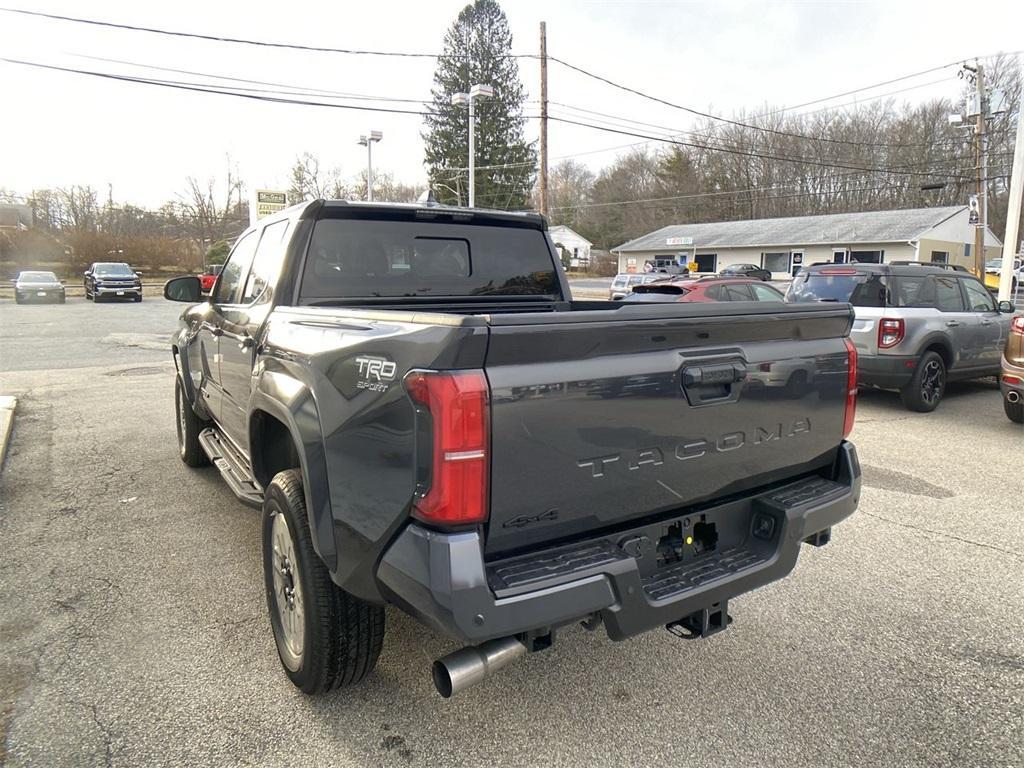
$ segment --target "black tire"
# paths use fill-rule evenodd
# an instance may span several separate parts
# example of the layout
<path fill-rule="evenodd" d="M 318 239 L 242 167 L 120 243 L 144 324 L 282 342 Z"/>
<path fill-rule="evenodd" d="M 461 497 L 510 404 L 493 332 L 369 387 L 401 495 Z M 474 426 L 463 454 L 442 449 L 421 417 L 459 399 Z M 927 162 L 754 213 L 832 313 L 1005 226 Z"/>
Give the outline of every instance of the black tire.
<path fill-rule="evenodd" d="M 22 302 L 22 298 L 16 294 L 15 297 L 15 303 L 17 304 L 21 304 Z"/>
<path fill-rule="evenodd" d="M 62 304 L 66 303 L 66 296 L 62 294 L 59 298 L 59 302 L 58 303 Z"/>
<path fill-rule="evenodd" d="M 141 294 L 139 295 L 134 297 L 134 301 L 137 302 L 141 302 L 142 300 L 142 296 Z"/>
<path fill-rule="evenodd" d="M 945 364 L 941 356 L 933 351 L 927 351 L 921 357 L 910 382 L 902 388 L 900 393 L 903 404 L 910 410 L 923 413 L 934 411 L 943 397 L 946 387 L 947 373 Z"/>
<path fill-rule="evenodd" d="M 266 491 L 263 509 L 263 552 L 266 595 L 273 633 L 282 667 L 293 684 L 307 694 L 315 694 L 360 682 L 375 668 L 382 646 L 385 628 L 384 607 L 370 604 L 347 593 L 333 583 L 327 569 L 313 549 L 300 472 L 292 468 L 277 474 Z M 298 626 L 302 628 L 301 637 L 296 634 Z"/>
<path fill-rule="evenodd" d="M 1012 403 L 1005 399 L 1003 401 L 1005 414 L 1010 421 L 1019 424 L 1024 424 L 1024 401 L 1019 401 L 1016 403 Z"/>
<path fill-rule="evenodd" d="M 209 465 L 209 460 L 198 439 L 199 433 L 209 425 L 199 418 L 195 413 L 185 394 L 183 383 L 180 377 L 176 377 L 175 397 L 176 419 L 176 427 L 178 440 L 179 456 L 186 465 L 192 467 L 199 467 Z"/>

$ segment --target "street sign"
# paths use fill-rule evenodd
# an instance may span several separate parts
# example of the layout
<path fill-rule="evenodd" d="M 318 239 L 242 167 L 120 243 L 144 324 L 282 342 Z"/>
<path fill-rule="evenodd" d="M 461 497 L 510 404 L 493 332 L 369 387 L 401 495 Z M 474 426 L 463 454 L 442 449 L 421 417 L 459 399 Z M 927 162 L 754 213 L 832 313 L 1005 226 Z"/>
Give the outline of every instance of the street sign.
<path fill-rule="evenodd" d="M 693 238 L 688 236 L 682 236 L 680 237 L 670 237 L 666 238 L 666 246 L 684 246 L 693 245 Z"/>
<path fill-rule="evenodd" d="M 282 210 L 287 207 L 287 195 L 285 191 L 269 190 L 255 190 L 255 214 L 253 222 Z"/>

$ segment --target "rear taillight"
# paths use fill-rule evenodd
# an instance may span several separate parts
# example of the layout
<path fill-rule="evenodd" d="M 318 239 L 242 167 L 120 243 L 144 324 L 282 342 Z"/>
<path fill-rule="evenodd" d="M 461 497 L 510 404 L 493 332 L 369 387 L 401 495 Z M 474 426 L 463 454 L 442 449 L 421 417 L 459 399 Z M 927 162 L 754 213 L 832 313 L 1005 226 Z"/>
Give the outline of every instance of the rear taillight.
<path fill-rule="evenodd" d="M 1012 318 L 1011 323 L 1011 333 L 1019 335 L 1024 335 L 1024 315 L 1019 315 Z"/>
<path fill-rule="evenodd" d="M 418 490 L 413 513 L 419 519 L 429 523 L 443 525 L 458 525 L 482 522 L 488 518 L 489 419 L 488 414 L 488 385 L 483 371 L 412 371 L 405 377 L 405 386 L 413 402 L 427 413 L 421 423 L 429 424 L 431 452 L 429 459 L 429 477 Z"/>
<path fill-rule="evenodd" d="M 894 347 L 904 339 L 905 333 L 905 323 L 903 319 L 893 318 L 883 318 L 879 321 L 878 334 L 878 347 L 882 349 Z"/>
<path fill-rule="evenodd" d="M 848 437 L 852 431 L 855 419 L 857 398 L 858 358 L 856 350 L 850 339 L 846 337 L 845 342 L 848 358 L 848 373 L 846 385 L 845 413 L 843 433 L 844 438 Z"/>

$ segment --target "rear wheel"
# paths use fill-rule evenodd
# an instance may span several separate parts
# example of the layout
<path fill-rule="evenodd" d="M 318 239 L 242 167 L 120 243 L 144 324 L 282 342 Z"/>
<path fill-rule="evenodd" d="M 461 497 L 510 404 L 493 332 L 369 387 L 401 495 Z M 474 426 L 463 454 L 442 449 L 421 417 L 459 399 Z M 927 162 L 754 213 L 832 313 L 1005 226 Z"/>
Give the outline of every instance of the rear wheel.
<path fill-rule="evenodd" d="M 383 642 L 385 624 L 384 609 L 356 598 L 335 585 L 322 561 L 313 549 L 300 472 L 293 469 L 277 473 L 265 493 L 263 524 L 263 553 L 266 596 L 278 655 L 289 679 L 306 694 L 316 694 L 359 682 L 375 668 Z"/>
<path fill-rule="evenodd" d="M 198 467 L 207 465 L 209 460 L 199 441 L 199 433 L 208 425 L 196 415 L 187 397 L 182 381 L 179 376 L 176 380 L 175 398 L 176 412 L 176 424 L 180 459 L 189 467 Z"/>
<path fill-rule="evenodd" d="M 946 367 L 942 357 L 933 351 L 927 351 L 920 359 L 910 382 L 901 389 L 901 397 L 904 404 L 909 410 L 920 412 L 930 412 L 935 410 L 944 395 L 946 384 Z"/>
<path fill-rule="evenodd" d="M 1008 419 L 1015 423 L 1024 424 L 1024 401 L 1019 401 L 1015 403 L 1012 403 L 1008 400 L 1004 399 L 1004 410 Z"/>

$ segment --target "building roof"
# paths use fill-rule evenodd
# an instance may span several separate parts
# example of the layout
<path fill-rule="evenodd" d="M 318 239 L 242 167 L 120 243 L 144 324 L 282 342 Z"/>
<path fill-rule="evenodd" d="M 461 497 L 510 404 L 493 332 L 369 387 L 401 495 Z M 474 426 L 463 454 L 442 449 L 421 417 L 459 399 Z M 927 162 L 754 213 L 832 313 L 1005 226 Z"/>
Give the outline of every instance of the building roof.
<path fill-rule="evenodd" d="M 765 219 L 677 225 L 671 225 L 630 241 L 612 250 L 618 252 L 670 250 L 679 247 L 666 245 L 667 238 L 690 237 L 696 249 L 732 247 L 901 242 L 909 241 L 966 209 L 963 205 L 928 208 L 876 211 Z"/>
<path fill-rule="evenodd" d="M 562 231 L 570 233 L 581 241 L 586 243 L 589 245 L 593 245 L 593 243 L 568 226 L 564 225 L 555 225 L 549 227 L 549 233 L 554 233 Z M 552 238 L 554 239 L 554 234 L 552 234 Z"/>

